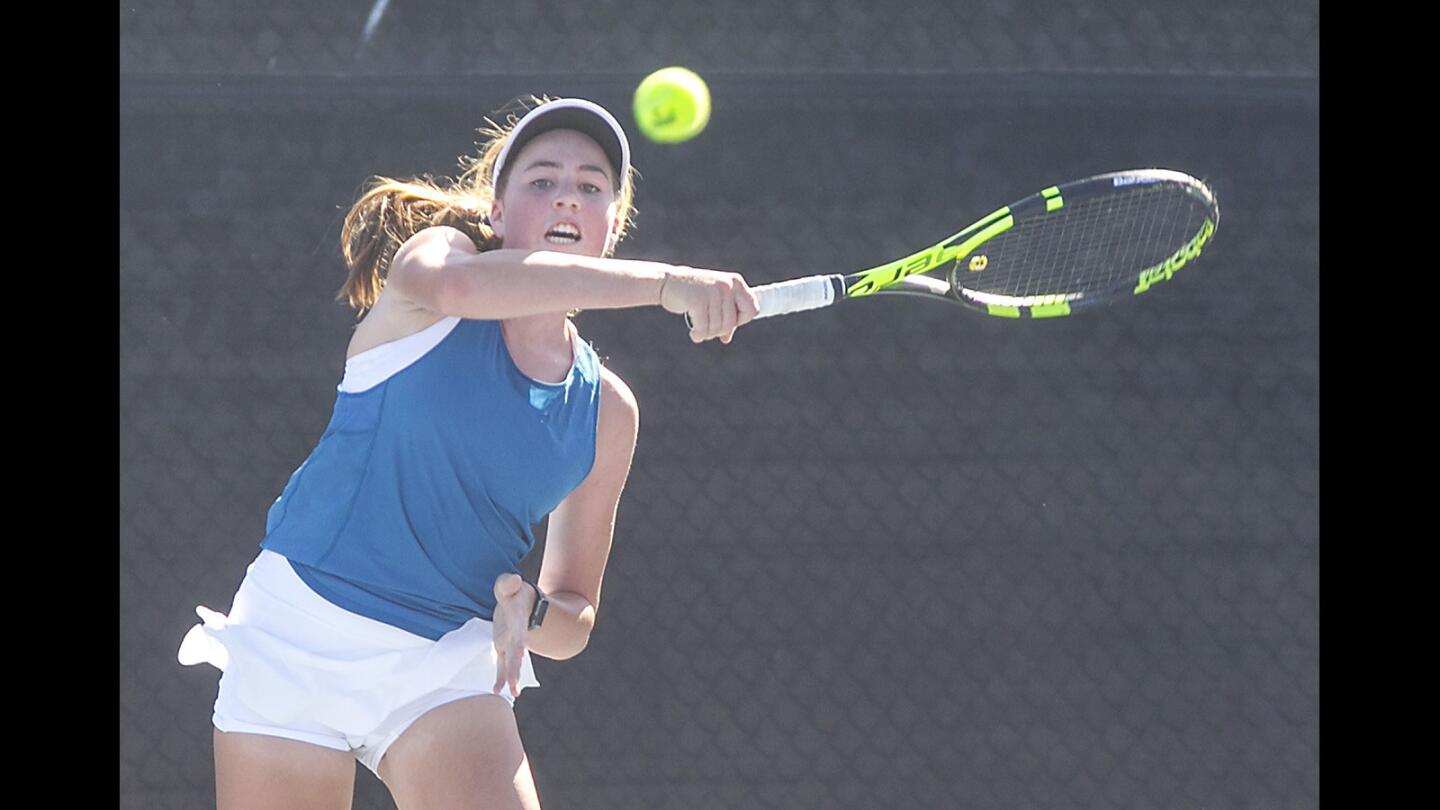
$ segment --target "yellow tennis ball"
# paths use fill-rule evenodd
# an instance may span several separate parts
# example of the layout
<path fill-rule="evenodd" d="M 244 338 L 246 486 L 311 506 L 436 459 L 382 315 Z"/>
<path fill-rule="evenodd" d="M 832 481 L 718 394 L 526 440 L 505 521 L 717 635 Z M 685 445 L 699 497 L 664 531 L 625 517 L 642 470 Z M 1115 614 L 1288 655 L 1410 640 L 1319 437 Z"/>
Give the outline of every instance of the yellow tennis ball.
<path fill-rule="evenodd" d="M 683 67 L 673 66 L 657 70 L 642 80 L 635 91 L 633 105 L 638 128 L 647 137 L 656 142 L 670 144 L 686 141 L 698 135 L 708 123 L 710 112 L 710 97 L 707 85 L 699 75 Z"/>

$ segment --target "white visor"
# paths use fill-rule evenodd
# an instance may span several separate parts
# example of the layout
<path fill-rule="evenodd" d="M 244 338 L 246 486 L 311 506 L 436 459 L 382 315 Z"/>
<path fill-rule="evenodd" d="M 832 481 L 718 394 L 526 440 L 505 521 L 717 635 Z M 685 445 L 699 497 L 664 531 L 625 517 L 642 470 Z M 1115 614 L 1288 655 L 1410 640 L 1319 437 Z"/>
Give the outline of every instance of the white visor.
<path fill-rule="evenodd" d="M 514 127 L 496 159 L 491 174 L 492 187 L 497 187 L 510 155 L 518 153 L 529 140 L 542 133 L 554 129 L 572 129 L 591 137 L 602 148 L 616 173 L 614 180 L 617 194 L 628 175 L 630 163 L 630 152 L 627 138 L 619 122 L 604 108 L 590 101 L 577 98 L 564 98 L 544 103 L 528 112 Z"/>

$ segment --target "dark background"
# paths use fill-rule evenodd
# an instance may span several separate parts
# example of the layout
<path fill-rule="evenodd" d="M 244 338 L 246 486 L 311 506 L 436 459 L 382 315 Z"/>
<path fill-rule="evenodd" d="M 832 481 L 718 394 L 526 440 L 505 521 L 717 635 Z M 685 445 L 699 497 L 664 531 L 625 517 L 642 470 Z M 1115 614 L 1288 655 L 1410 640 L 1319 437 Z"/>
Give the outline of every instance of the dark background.
<path fill-rule="evenodd" d="M 369 2 L 180 2 L 120 4 L 120 571 L 120 807 L 189 808 L 214 804 L 209 715 L 218 672 L 174 660 L 197 603 L 225 611 L 261 536 L 265 511 L 326 424 L 354 316 L 340 304 L 339 220 L 368 175 L 453 174 L 485 117 L 521 94 L 586 95 L 629 122 L 630 91 L 653 68 L 682 63 L 709 79 L 715 103 L 710 128 L 690 143 L 662 148 L 631 132 L 640 181 L 637 228 L 618 254 L 741 271 L 753 285 L 811 272 L 848 272 L 906 254 L 1020 196 L 1087 174 L 1146 165 L 1182 169 L 1212 182 L 1222 205 L 1220 229 L 1201 261 L 1137 301 L 1054 321 L 1010 322 L 902 297 L 751 324 L 728 346 L 690 344 L 679 320 L 656 309 L 583 313 L 577 323 L 641 401 L 642 433 L 618 525 L 599 624 L 587 652 L 570 662 L 536 661 L 542 683 L 516 706 L 544 805 L 555 808 L 1312 808 L 1319 804 L 1318 3 L 900 3 L 390 2 L 365 40 Z M 359 768 L 356 808 L 393 807 L 382 785 Z"/>

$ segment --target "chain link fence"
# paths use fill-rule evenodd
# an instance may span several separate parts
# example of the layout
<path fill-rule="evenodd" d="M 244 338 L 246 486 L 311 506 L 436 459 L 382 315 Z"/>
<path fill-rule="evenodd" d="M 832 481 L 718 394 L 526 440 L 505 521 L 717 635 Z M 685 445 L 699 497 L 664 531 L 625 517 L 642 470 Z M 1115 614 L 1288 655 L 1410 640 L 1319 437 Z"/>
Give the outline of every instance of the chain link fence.
<path fill-rule="evenodd" d="M 121 3 L 119 19 L 121 71 L 132 74 L 489 75 L 517 72 L 645 73 L 663 64 L 687 64 L 715 72 L 782 74 L 808 71 L 874 73 L 1035 71 L 1065 73 L 1139 72 L 1172 75 L 1316 76 L 1319 67 L 1318 4 L 1315 0 L 1216 0 L 1202 5 L 1126 0 L 1076 4 L 1067 0 L 985 0 L 961 3 L 936 0 L 878 3 L 867 0 L 796 0 L 786 3 L 718 2 L 636 3 L 596 0 L 584 3 L 373 0 L 369 3 L 317 0 L 300 5 L 282 0 L 220 3 L 167 0 Z"/>
<path fill-rule="evenodd" d="M 1315 3 L 1222 3 L 1200 12 L 1115 0 L 1100 5 L 989 3 L 714 5 L 394 3 L 121 5 L 120 416 L 120 807 L 191 808 L 214 804 L 209 719 L 217 672 L 178 666 L 173 654 L 199 602 L 224 611 L 261 537 L 265 511 L 326 424 L 354 316 L 331 299 L 341 280 L 339 220 L 367 175 L 451 174 L 484 116 L 522 93 L 584 94 L 622 113 L 634 82 L 654 67 L 680 62 L 712 79 L 716 114 L 700 139 L 668 148 L 636 140 L 639 219 L 619 255 L 735 269 L 757 284 L 808 272 L 846 272 L 902 255 L 1011 200 L 1057 181 L 1135 165 L 1181 168 L 1212 181 L 1222 204 L 1220 230 L 1200 263 L 1134 303 L 1054 321 L 1010 322 L 910 300 L 881 300 L 749 325 L 729 347 L 690 344 L 678 319 L 657 310 L 582 313 L 577 324 L 640 399 L 643 426 L 606 581 L 606 600 L 590 648 L 571 662 L 536 661 L 542 685 L 516 711 L 546 808 L 1312 808 L 1318 805 L 1318 11 Z M 358 768 L 356 808 L 393 808 L 383 785 Z"/>

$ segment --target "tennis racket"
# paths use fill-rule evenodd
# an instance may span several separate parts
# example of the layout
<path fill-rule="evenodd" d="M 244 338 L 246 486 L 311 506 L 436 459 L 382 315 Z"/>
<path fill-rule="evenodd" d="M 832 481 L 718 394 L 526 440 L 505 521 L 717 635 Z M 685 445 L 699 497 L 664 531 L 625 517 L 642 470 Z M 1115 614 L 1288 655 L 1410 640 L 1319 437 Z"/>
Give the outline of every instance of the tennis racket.
<path fill-rule="evenodd" d="M 1144 169 L 1108 173 L 1048 188 L 999 209 L 935 245 L 895 261 L 848 275 L 816 275 L 752 287 L 759 303 L 757 318 L 796 313 L 874 295 L 905 294 L 956 303 L 989 315 L 1010 318 L 1044 318 L 1068 315 L 1078 309 L 1137 295 L 1168 279 L 1198 256 L 1216 231 L 1220 211 L 1213 191 L 1198 179 L 1174 170 Z M 946 278 L 923 274 L 948 266 Z"/>

